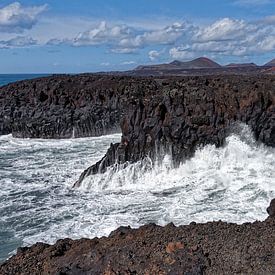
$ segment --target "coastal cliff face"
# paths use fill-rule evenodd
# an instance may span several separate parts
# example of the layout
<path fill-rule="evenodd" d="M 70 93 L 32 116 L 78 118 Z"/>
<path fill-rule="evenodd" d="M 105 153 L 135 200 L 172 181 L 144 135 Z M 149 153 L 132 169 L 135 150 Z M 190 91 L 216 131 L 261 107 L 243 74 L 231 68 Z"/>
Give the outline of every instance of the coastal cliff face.
<path fill-rule="evenodd" d="M 7 134 L 12 133 L 14 137 L 31 138 L 66 138 L 77 137 L 98 136 L 113 133 L 119 131 L 119 124 L 122 114 L 122 110 L 119 104 L 121 96 L 122 91 L 119 88 L 120 82 L 110 77 L 104 81 L 100 77 L 90 76 L 67 76 L 56 76 L 19 82 L 0 88 L 0 134 Z"/>
<path fill-rule="evenodd" d="M 107 167 L 115 163 L 135 162 L 149 155 L 153 159 L 160 157 L 167 153 L 171 155 L 176 166 L 180 161 L 192 156 L 197 147 L 209 144 L 214 144 L 221 147 L 229 133 L 238 129 L 237 122 L 243 122 L 250 126 L 257 140 L 269 146 L 275 146 L 275 77 L 224 76 L 198 77 L 171 78 L 165 79 L 152 79 L 142 82 L 139 92 L 130 97 L 121 123 L 122 137 L 121 143 L 112 145 L 105 156 L 101 161 L 84 171 L 75 186 L 79 186 L 85 177 L 100 172 L 104 172 Z"/>
<path fill-rule="evenodd" d="M 244 122 L 250 126 L 256 139 L 269 146 L 275 146 L 275 76 L 232 76 L 143 77 L 96 75 L 71 75 L 55 76 L 19 82 L 0 88 L 0 134 L 6 134 L 11 133 L 16 137 L 47 138 L 62 138 L 96 136 L 122 131 L 122 139 L 120 143 L 112 145 L 103 159 L 85 171 L 76 184 L 77 187 L 86 176 L 105 171 L 107 167 L 115 163 L 135 162 L 149 155 L 153 159 L 160 157 L 167 153 L 172 155 L 175 165 L 186 158 L 190 157 L 198 147 L 208 144 L 222 145 L 229 133 L 235 130 L 237 122 Z"/>
<path fill-rule="evenodd" d="M 221 222 L 209 222 L 205 224 L 192 223 L 188 225 L 176 227 L 171 223 L 164 227 L 151 224 L 135 229 L 128 227 L 121 227 L 111 233 L 109 237 L 75 240 L 68 239 L 60 240 L 53 245 L 38 243 L 30 247 L 18 249 L 18 253 L 0 266 L 0 274 L 4 275 L 49 274 L 153 274 L 275 274 L 275 225 L 274 210 L 275 200 L 273 200 L 268 209 L 270 215 L 268 219 L 262 222 L 247 223 L 240 225 Z"/>

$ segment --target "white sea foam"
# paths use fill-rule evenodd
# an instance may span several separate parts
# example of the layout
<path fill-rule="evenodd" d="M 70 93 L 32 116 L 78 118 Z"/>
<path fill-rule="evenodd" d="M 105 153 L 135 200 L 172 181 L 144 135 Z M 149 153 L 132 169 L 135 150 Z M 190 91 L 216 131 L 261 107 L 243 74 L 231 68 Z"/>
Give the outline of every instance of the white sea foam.
<path fill-rule="evenodd" d="M 222 220 L 239 223 L 266 219 L 266 208 L 275 194 L 275 165 L 275 149 L 257 144 L 247 126 L 242 131 L 227 138 L 226 145 L 222 148 L 208 145 L 198 150 L 193 158 L 184 162 L 178 168 L 173 168 L 170 157 L 166 156 L 162 163 L 155 164 L 149 159 L 123 167 L 111 167 L 106 173 L 88 177 L 79 189 L 73 190 L 71 186 L 83 170 L 101 158 L 111 143 L 119 140 L 120 134 L 96 138 L 61 140 L 29 140 L 15 139 L 10 136 L 0 137 L 0 185 L 0 242 L 4 243 L 5 251 L 0 253 L 0 259 L 19 245 L 32 244 L 38 241 L 53 242 L 60 238 L 69 237 L 73 238 L 102 236 L 121 225 L 130 225 L 134 227 L 150 222 L 154 222 L 162 225 L 171 222 L 178 224 L 186 224 L 192 221 L 201 222 L 212 220 Z"/>

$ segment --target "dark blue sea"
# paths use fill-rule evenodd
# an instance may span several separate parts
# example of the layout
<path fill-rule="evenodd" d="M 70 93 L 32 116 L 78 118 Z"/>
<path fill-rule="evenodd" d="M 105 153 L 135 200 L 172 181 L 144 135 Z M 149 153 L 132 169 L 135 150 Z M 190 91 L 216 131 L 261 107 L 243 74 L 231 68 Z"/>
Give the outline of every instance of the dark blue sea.
<path fill-rule="evenodd" d="M 0 86 L 3 86 L 10 83 L 18 81 L 27 79 L 31 79 L 41 77 L 48 76 L 48 74 L 0 74 Z"/>

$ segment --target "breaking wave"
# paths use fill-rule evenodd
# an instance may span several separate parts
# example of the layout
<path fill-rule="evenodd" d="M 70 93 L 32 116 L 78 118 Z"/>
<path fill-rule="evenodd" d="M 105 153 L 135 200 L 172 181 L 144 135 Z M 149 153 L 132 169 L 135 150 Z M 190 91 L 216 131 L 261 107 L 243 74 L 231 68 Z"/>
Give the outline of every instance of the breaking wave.
<path fill-rule="evenodd" d="M 15 139 L 10 136 L 0 136 L 0 248 L 0 260 L 5 258 L 19 246 L 32 244 L 38 241 L 53 243 L 58 239 L 67 237 L 76 238 L 108 235 L 112 230 L 122 225 L 129 225 L 133 227 L 152 222 L 163 225 L 173 221 L 176 225 L 215 220 L 221 220 L 239 223 L 266 219 L 266 208 L 271 199 L 275 197 L 275 168 L 274 164 L 275 149 L 257 143 L 248 127 L 244 126 L 239 134 L 233 134 L 227 138 L 225 146 L 221 148 L 209 145 L 197 150 L 194 157 L 175 168 L 172 164 L 171 158 L 168 154 L 162 162 L 153 162 L 149 158 L 137 163 L 110 167 L 106 173 L 87 177 L 79 189 L 72 189 L 73 184 L 83 170 L 97 161 L 104 155 L 111 142 L 119 142 L 120 134 L 102 137 L 64 140 L 31 140 Z"/>

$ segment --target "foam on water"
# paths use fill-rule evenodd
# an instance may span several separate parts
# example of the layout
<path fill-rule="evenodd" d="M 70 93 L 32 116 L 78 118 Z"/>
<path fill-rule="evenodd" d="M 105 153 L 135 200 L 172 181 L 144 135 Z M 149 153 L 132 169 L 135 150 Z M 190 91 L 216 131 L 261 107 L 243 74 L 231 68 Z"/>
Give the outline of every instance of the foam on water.
<path fill-rule="evenodd" d="M 138 163 L 121 166 L 116 165 L 103 174 L 88 177 L 79 189 L 73 190 L 71 186 L 83 170 L 103 156 L 111 142 L 119 140 L 120 134 L 98 138 L 62 140 L 29 140 L 15 139 L 10 136 L 0 137 L 0 185 L 0 258 L 4 258 L 18 246 L 32 244 L 38 241 L 53 243 L 59 238 L 70 237 L 75 238 L 107 235 L 118 226 L 129 225 L 136 227 L 142 224 L 153 222 L 163 225 L 170 222 L 177 224 L 186 224 L 192 221 L 201 222 L 212 220 L 222 220 L 239 223 L 266 219 L 266 207 L 275 194 L 275 165 L 275 149 L 257 144 L 248 128 L 244 127 L 239 135 L 234 134 L 227 138 L 226 145 L 222 148 L 207 146 L 198 150 L 193 158 L 174 168 L 171 163 L 171 158 L 167 155 L 162 163 L 153 163 L 150 158 Z"/>

